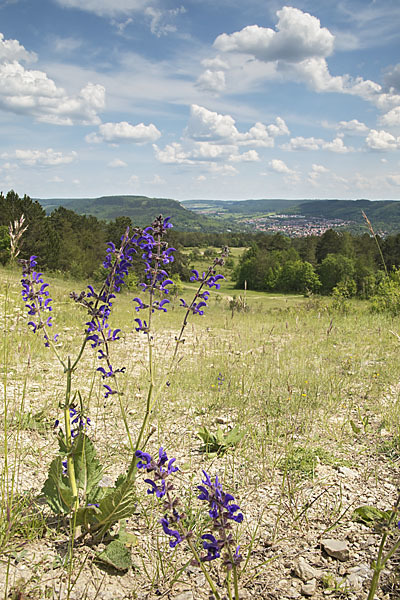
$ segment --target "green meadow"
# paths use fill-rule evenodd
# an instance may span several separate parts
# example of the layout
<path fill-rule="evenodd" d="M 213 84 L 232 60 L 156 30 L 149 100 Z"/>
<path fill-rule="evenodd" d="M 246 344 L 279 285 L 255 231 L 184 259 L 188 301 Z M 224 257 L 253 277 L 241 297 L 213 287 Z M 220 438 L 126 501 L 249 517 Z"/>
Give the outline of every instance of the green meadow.
<path fill-rule="evenodd" d="M 229 278 L 218 291 L 212 291 L 204 315 L 191 315 L 178 351 L 178 361 L 154 405 L 146 433 L 146 451 L 155 454 L 162 446 L 180 467 L 173 485 L 189 518 L 201 525 L 206 521 L 197 497 L 204 471 L 218 477 L 240 506 L 244 521 L 233 528 L 243 558 L 239 574 L 240 598 L 287 599 L 301 596 L 366 599 L 372 574 L 369 569 L 378 551 L 381 532 L 366 521 L 355 520 L 354 510 L 367 504 L 385 512 L 396 502 L 400 453 L 400 319 L 371 312 L 368 302 L 354 299 L 336 303 L 330 298 L 275 295 L 234 290 Z M 54 516 L 41 495 L 50 463 L 58 450 L 54 422 L 60 418 L 65 386 L 63 370 L 39 334 L 32 333 L 20 291 L 20 275 L 17 269 L 0 269 L 1 376 L 1 445 L 0 598 L 19 600 L 82 598 L 111 600 L 171 598 L 177 600 L 208 600 L 210 592 L 202 571 L 191 563 L 191 556 L 184 544 L 171 549 L 159 522 L 163 512 L 141 476 L 135 480 L 136 506 L 134 515 L 116 525 L 112 533 L 125 532 L 121 538 L 133 562 L 124 568 L 101 557 L 108 539 L 90 543 L 77 528 L 72 550 L 65 518 Z M 88 433 L 104 466 L 103 485 L 111 485 L 129 464 L 131 452 L 119 404 L 113 395 L 105 399 L 95 351 L 88 345 L 72 380 L 74 390 L 79 390 L 92 421 Z M 134 291 L 119 294 L 110 323 L 123 331 L 112 347 L 113 363 L 127 370 L 119 375 L 122 402 L 132 434 L 137 436 L 145 406 L 149 379 L 146 335 L 135 330 Z M 73 356 L 88 319 L 85 309 L 74 304 L 68 293 L 84 290 L 88 282 L 49 278 L 53 304 L 53 331 L 60 334 L 55 346 L 62 357 Z M 189 301 L 196 284 L 187 283 L 165 313 L 153 315 L 154 380 L 162 382 L 184 317 L 179 298 Z M 381 600 L 400 597 L 398 562 L 395 554 L 386 566 L 377 595 Z M 335 558 L 323 549 L 326 538 L 343 541 L 349 550 L 344 560 Z M 312 589 L 296 567 L 300 556 L 315 570 Z M 223 573 L 212 563 L 209 569 L 223 596 Z M 203 260 L 193 265 L 201 270 Z M 232 302 L 240 294 L 242 302 Z"/>

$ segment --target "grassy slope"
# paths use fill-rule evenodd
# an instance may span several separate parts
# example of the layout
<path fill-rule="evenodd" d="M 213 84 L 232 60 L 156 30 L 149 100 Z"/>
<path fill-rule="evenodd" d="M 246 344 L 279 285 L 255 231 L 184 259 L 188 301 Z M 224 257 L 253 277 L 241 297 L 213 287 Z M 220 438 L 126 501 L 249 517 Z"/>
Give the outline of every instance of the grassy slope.
<path fill-rule="evenodd" d="M 269 598 L 262 590 L 278 589 L 278 582 L 290 575 L 294 559 L 308 547 L 311 554 L 319 545 L 321 533 L 332 526 L 331 536 L 359 541 L 356 565 L 365 560 L 363 543 L 370 532 L 354 530 L 351 520 L 352 509 L 361 503 L 360 496 L 387 508 L 394 499 L 391 472 L 394 478 L 397 468 L 382 451 L 384 445 L 393 449 L 400 422 L 398 340 L 390 331 L 399 331 L 399 321 L 369 313 L 367 303 L 351 301 L 348 313 L 334 312 L 328 300 L 249 293 L 250 312 L 232 314 L 223 291 L 217 294 L 213 292 L 205 316 L 191 318 L 176 375 L 165 390 L 151 420 L 156 429 L 148 446 L 152 453 L 162 444 L 171 456 L 177 456 L 181 471 L 177 482 L 184 504 L 188 499 L 187 490 L 201 479 L 201 468 L 220 475 L 226 488 L 235 495 L 245 514 L 245 523 L 240 529 L 242 553 L 254 530 L 253 553 L 243 580 L 255 598 Z M 1 357 L 6 358 L 1 380 L 5 386 L 9 424 L 10 481 L 15 468 L 18 490 L 40 490 L 47 467 L 57 450 L 52 425 L 60 413 L 59 404 L 63 397 L 62 371 L 39 337 L 26 330 L 27 317 L 20 298 L 19 273 L 0 269 Z M 129 578 L 101 573 L 92 562 L 91 549 L 77 548 L 77 595 L 82 584 L 95 580 L 117 600 L 124 598 L 127 586 L 150 599 L 167 590 L 175 573 L 170 561 L 171 552 L 160 530 L 152 497 L 146 496 L 144 483 L 139 481 L 140 511 L 147 510 L 146 519 L 135 516 L 127 525 L 129 531 L 140 532 L 132 549 L 135 562 L 141 567 Z M 81 389 L 94 423 L 90 433 L 111 478 L 122 471 L 130 455 L 116 402 L 104 403 L 95 355 L 89 348 L 83 365 L 75 375 L 75 389 Z M 132 430 L 136 432 L 145 401 L 147 385 L 145 336 L 134 331 L 131 296 L 125 293 L 115 301 L 114 325 L 123 328 L 123 338 L 112 348 L 116 366 L 127 365 L 127 372 L 120 377 Z M 28 553 L 10 566 L 10 583 L 24 573 L 24 594 L 36 589 L 37 597 L 45 597 L 44 589 L 62 580 L 62 568 L 55 566 L 58 549 L 66 542 L 61 529 L 45 529 L 41 535 L 19 526 L 18 538 Z M 68 299 L 69 290 L 83 290 L 87 282 L 52 281 L 54 330 L 60 333 L 60 353 L 73 354 L 87 316 Z M 225 431 L 237 424 L 246 434 L 236 451 L 211 460 L 199 452 L 200 442 L 196 434 L 202 425 L 215 432 L 218 421 Z M 183 315 L 176 305 L 165 314 L 155 314 L 156 378 L 162 373 Z M 17 416 L 42 411 L 43 430 L 33 430 Z M 339 465 L 347 465 L 357 473 L 358 488 L 338 474 Z M 279 559 L 276 570 L 273 562 L 259 572 L 256 566 L 272 558 Z M 89 559 L 79 575 L 79 561 L 87 550 Z M 330 561 L 329 568 L 334 574 L 337 563 Z M 224 378 L 221 386 L 216 385 L 220 372 Z M 90 585 L 88 599 L 96 597 Z M 200 589 L 195 598 L 207 598 Z M 178 552 L 174 559 L 187 561 Z M 322 586 L 315 598 L 323 598 Z M 363 428 L 364 417 L 368 417 L 368 427 Z M 6 563 L 0 568 L 0 578 L 5 571 Z M 190 290 L 186 288 L 183 295 L 190 298 Z M 272 539 L 275 554 L 269 553 Z"/>

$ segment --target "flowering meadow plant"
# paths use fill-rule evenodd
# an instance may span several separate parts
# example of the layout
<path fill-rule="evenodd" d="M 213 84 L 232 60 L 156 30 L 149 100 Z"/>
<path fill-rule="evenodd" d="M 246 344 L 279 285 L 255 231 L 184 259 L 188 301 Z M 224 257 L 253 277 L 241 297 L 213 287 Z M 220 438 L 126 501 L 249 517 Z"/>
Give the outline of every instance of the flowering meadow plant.
<path fill-rule="evenodd" d="M 190 314 L 203 316 L 212 288 L 219 289 L 222 276 L 216 269 L 223 265 L 227 249 L 201 274 L 194 269 L 190 280 L 199 284 L 191 302 L 180 298 L 180 306 L 185 309 L 180 330 L 176 337 L 170 360 L 159 381 L 155 379 L 152 326 L 154 312 L 166 313 L 170 305 L 169 292 L 174 283 L 168 273 L 168 267 L 174 260 L 175 249 L 168 246 L 164 236 L 172 226 L 169 219 L 159 216 L 145 229 L 127 229 L 118 248 L 112 243 L 108 244 L 104 261 L 105 277 L 99 290 L 90 285 L 81 293 L 71 292 L 71 299 L 86 310 L 88 316 L 75 357 L 62 357 L 59 351 L 58 334 L 52 334 L 52 302 L 48 285 L 37 268 L 37 256 L 31 256 L 29 260 L 22 260 L 22 296 L 30 318 L 28 324 L 34 333 L 43 335 L 45 346 L 54 352 L 65 374 L 66 386 L 64 399 L 60 404 L 64 417 L 55 423 L 59 447 L 58 453 L 50 465 L 48 477 L 42 490 L 48 503 L 55 513 L 68 517 L 71 525 L 70 556 L 72 553 L 76 527 L 81 526 L 82 536 L 90 535 L 93 541 L 103 540 L 115 523 L 132 516 L 137 507 L 135 479 L 138 472 L 146 472 L 147 493 L 163 503 L 163 515 L 160 522 L 165 534 L 171 538 L 169 544 L 172 549 L 186 540 L 194 556 L 194 562 L 202 568 L 216 598 L 220 597 L 204 564 L 221 557 L 230 580 L 230 572 L 234 573 L 235 598 L 238 599 L 237 584 L 237 567 L 240 561 L 239 548 L 233 549 L 232 522 L 240 523 L 243 518 L 232 496 L 224 492 L 217 477 L 214 484 L 205 472 L 198 498 L 209 503 L 210 532 L 202 535 L 200 543 L 205 553 L 198 551 L 193 531 L 185 526 L 186 516 L 179 508 L 179 498 L 174 495 L 174 486 L 170 478 L 178 471 L 174 458 L 168 459 L 165 450 L 161 447 L 156 460 L 144 450 L 149 437 L 148 428 L 150 416 L 159 397 L 177 364 L 179 351 Z M 132 301 L 134 329 L 147 337 L 149 382 L 146 405 L 136 439 L 132 437 L 117 378 L 126 371 L 125 365 L 115 365 L 112 355 L 112 347 L 121 337 L 121 329 L 111 327 L 110 320 L 119 294 L 133 265 L 135 254 L 144 265 L 144 280 L 138 284 L 141 291 Z M 117 398 L 132 454 L 126 473 L 118 477 L 113 489 L 100 486 L 103 470 L 89 435 L 91 420 L 79 389 L 74 389 L 74 376 L 87 346 L 95 350 L 100 364 L 96 369 L 102 380 L 105 402 Z"/>
<path fill-rule="evenodd" d="M 239 546 L 235 544 L 232 522 L 239 524 L 243 522 L 243 515 L 233 496 L 223 490 L 222 485 L 216 475 L 214 483 L 207 472 L 203 470 L 204 480 L 196 487 L 200 492 L 198 499 L 207 503 L 209 520 L 208 525 L 210 532 L 203 533 L 199 536 L 202 548 L 206 553 L 199 550 L 195 532 L 185 514 L 180 508 L 181 502 L 179 496 L 174 493 L 174 486 L 170 479 L 179 469 L 175 466 L 176 458 L 169 459 L 163 447 L 160 447 L 157 460 L 153 459 L 151 455 L 145 452 L 137 451 L 136 455 L 139 460 L 137 464 L 138 470 L 145 472 L 150 476 L 143 480 L 148 484 L 147 494 L 155 496 L 161 503 L 161 508 L 163 516 L 159 521 L 165 534 L 170 538 L 169 545 L 172 549 L 186 540 L 193 555 L 192 564 L 199 566 L 203 572 L 214 596 L 217 600 L 221 598 L 216 586 L 205 564 L 221 559 L 222 567 L 227 572 L 226 585 L 229 599 L 239 600 L 238 575 L 238 568 L 242 559 Z M 234 596 L 231 587 L 231 574 L 233 574 Z"/>

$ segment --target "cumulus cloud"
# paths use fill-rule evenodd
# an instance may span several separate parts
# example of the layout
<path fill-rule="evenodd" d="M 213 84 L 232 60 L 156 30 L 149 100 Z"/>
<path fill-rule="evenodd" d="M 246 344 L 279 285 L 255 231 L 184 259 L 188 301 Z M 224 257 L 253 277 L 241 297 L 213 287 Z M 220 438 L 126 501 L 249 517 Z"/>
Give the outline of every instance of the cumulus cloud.
<path fill-rule="evenodd" d="M 321 176 L 330 173 L 329 169 L 322 165 L 318 164 L 312 164 L 312 168 L 310 172 L 308 174 L 308 181 L 311 185 L 316 186 L 319 184 L 319 180 Z"/>
<path fill-rule="evenodd" d="M 105 90 L 103 86 L 89 83 L 75 96 L 68 96 L 64 89 L 59 87 L 43 71 L 27 69 L 20 62 L 32 62 L 36 57 L 28 52 L 15 40 L 5 40 L 1 35 L 0 42 L 0 109 L 20 114 L 33 116 L 36 120 L 59 125 L 88 124 L 96 124 L 100 122 L 98 112 L 104 108 L 105 102 Z M 11 54 L 15 51 L 15 55 Z"/>
<path fill-rule="evenodd" d="M 34 52 L 30 52 L 25 49 L 18 41 L 13 39 L 7 40 L 5 39 L 3 34 L 0 32 L 0 62 L 9 61 L 15 61 L 34 62 L 37 60 L 37 56 Z"/>
<path fill-rule="evenodd" d="M 386 75 L 387 92 L 379 83 L 359 77 L 352 77 L 347 74 L 333 76 L 329 71 L 327 59 L 334 49 L 335 37 L 327 28 L 321 26 L 320 22 L 317 18 L 294 7 L 284 7 L 276 13 L 278 18 L 276 30 L 255 25 L 248 26 L 241 30 L 230 34 L 224 33 L 218 36 L 213 44 L 216 49 L 227 56 L 243 56 L 252 58 L 253 62 L 273 66 L 273 70 L 267 74 L 260 70 L 259 77 L 279 77 L 303 83 L 315 91 L 322 93 L 337 93 L 354 95 L 372 103 L 384 112 L 400 105 L 400 73 L 400 65 L 396 65 Z"/>
<path fill-rule="evenodd" d="M 109 162 L 107 166 L 113 168 L 121 168 L 129 166 L 127 164 L 127 163 L 120 159 L 116 158 Z"/>
<path fill-rule="evenodd" d="M 200 89 L 204 91 L 214 93 L 214 92 L 219 93 L 225 89 L 226 85 L 225 76 L 225 72 L 221 70 L 213 70 L 207 69 L 199 76 L 196 82 L 196 86 Z"/>
<path fill-rule="evenodd" d="M 294 170 L 289 168 L 283 160 L 279 159 L 271 159 L 268 164 L 271 170 L 277 173 L 284 175 L 286 181 L 292 183 L 300 181 L 300 174 Z"/>
<path fill-rule="evenodd" d="M 146 125 L 142 123 L 135 125 L 123 121 L 118 123 L 107 122 L 100 125 L 97 133 L 88 134 L 85 139 L 89 143 L 98 143 L 105 142 L 112 143 L 129 142 L 142 144 L 156 141 L 162 135 L 154 124 Z"/>
<path fill-rule="evenodd" d="M 161 162 L 168 164 L 192 165 L 201 164 L 214 171 L 217 165 L 219 170 L 225 174 L 233 174 L 237 172 L 231 163 L 250 162 L 256 162 L 260 160 L 259 154 L 255 148 L 264 147 L 273 147 L 275 137 L 290 134 L 285 121 L 279 117 L 271 124 L 256 123 L 245 132 L 239 132 L 235 120 L 231 115 L 218 113 L 194 104 L 191 108 L 187 126 L 184 131 L 181 142 L 176 142 L 169 144 L 162 149 L 154 145 L 155 157 Z M 245 152 L 241 151 L 244 146 L 254 146 Z M 221 164 L 225 165 L 223 170 Z"/>
<path fill-rule="evenodd" d="M 13 159 L 25 165 L 30 166 L 42 165 L 49 166 L 56 166 L 73 162 L 77 157 L 77 153 L 73 151 L 67 154 L 53 150 L 52 148 L 49 148 L 45 150 L 17 149 L 11 153 L 4 153 L 0 156 L 5 159 Z"/>
<path fill-rule="evenodd" d="M 235 121 L 232 116 L 220 114 L 195 104 L 192 104 L 188 124 L 184 134 L 189 138 L 197 141 L 206 140 L 212 142 L 224 143 L 242 145 L 248 145 L 270 147 L 274 147 L 274 138 L 283 135 L 287 135 L 290 133 L 284 120 L 279 117 L 276 118 L 275 123 L 268 125 L 258 122 L 246 132 L 242 133 L 237 129 Z"/>
<path fill-rule="evenodd" d="M 329 171 L 329 169 L 322 165 L 316 164 L 312 164 L 312 172 L 314 173 L 321 174 L 328 173 Z"/>
<path fill-rule="evenodd" d="M 211 69 L 222 70 L 226 70 L 229 68 L 229 64 L 218 56 L 215 57 L 202 60 L 201 63 L 205 68 Z"/>
<path fill-rule="evenodd" d="M 361 135 L 368 132 L 368 127 L 364 123 L 360 122 L 356 119 L 348 121 L 340 121 L 337 125 L 337 129 L 344 132 L 351 134 L 357 134 Z"/>
<path fill-rule="evenodd" d="M 280 60 L 297 63 L 312 57 L 328 56 L 333 52 L 334 36 L 325 28 L 321 28 L 319 19 L 298 9 L 291 7 L 284 7 L 277 12 L 278 20 L 276 31 L 254 25 L 246 27 L 240 31 L 229 35 L 224 33 L 216 38 L 214 45 L 218 50 L 225 52 L 238 52 L 252 55 L 259 60 L 270 62 Z"/>
<path fill-rule="evenodd" d="M 306 150 L 310 151 L 321 150 L 327 150 L 333 152 L 342 154 L 354 151 L 353 147 L 346 147 L 341 137 L 336 137 L 333 141 L 328 142 L 320 138 L 311 137 L 307 138 L 300 136 L 290 139 L 289 143 L 282 145 L 282 149 L 292 151 Z"/>
<path fill-rule="evenodd" d="M 400 126 L 400 106 L 397 106 L 386 113 L 380 117 L 379 122 L 381 125 L 391 127 L 395 127 Z"/>
<path fill-rule="evenodd" d="M 240 154 L 238 148 L 232 145 L 220 145 L 208 142 L 194 142 L 190 148 L 186 148 L 180 143 L 175 142 L 168 145 L 162 150 L 155 145 L 153 146 L 157 160 L 166 164 L 179 164 L 192 165 L 201 163 L 207 165 L 211 168 L 211 165 L 220 162 L 254 162 L 259 160 L 258 153 L 253 150 Z"/>
<path fill-rule="evenodd" d="M 276 172 L 286 174 L 292 174 L 293 172 L 285 163 L 285 162 L 279 159 L 273 159 L 268 163 L 271 169 Z"/>
<path fill-rule="evenodd" d="M 379 130 L 372 129 L 369 133 L 366 139 L 366 144 L 369 149 L 379 151 L 385 151 L 396 150 L 400 148 L 400 137 L 397 138 L 388 132 L 383 130 Z"/>

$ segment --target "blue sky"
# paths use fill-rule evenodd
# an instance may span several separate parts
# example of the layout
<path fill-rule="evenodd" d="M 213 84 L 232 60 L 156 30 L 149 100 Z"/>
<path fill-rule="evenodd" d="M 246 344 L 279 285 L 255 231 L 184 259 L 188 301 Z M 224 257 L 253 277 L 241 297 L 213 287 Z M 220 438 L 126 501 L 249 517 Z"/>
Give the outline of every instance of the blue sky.
<path fill-rule="evenodd" d="M 341 198 L 400 199 L 400 3 L 396 0 L 300 0 L 286 4 L 272 0 L 105 0 L 0 0 L 0 190 L 38 197 L 90 197 L 123 193 L 184 199 L 195 198 L 234 199 L 259 198 Z"/>

